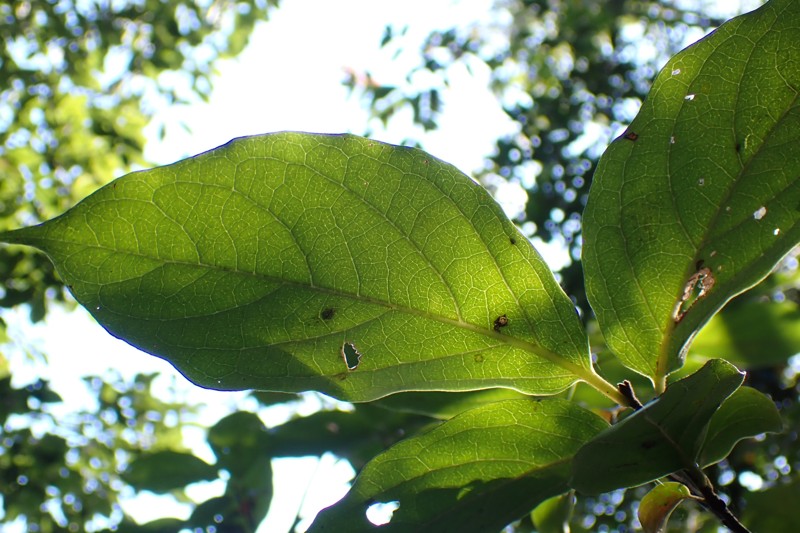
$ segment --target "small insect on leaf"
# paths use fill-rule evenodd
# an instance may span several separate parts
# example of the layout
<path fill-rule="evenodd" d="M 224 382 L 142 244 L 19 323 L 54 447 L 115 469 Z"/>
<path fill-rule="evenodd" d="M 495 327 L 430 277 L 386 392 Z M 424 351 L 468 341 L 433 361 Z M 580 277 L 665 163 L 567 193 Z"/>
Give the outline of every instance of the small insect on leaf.
<path fill-rule="evenodd" d="M 494 331 L 499 332 L 501 328 L 505 327 L 509 324 L 509 320 L 507 316 L 504 314 L 500 316 L 494 321 L 493 327 Z"/>
<path fill-rule="evenodd" d="M 358 368 L 362 355 L 357 349 L 353 343 L 345 342 L 341 349 L 341 355 L 349 371 L 353 371 Z"/>
<path fill-rule="evenodd" d="M 636 132 L 629 131 L 624 134 L 624 138 L 631 141 L 635 141 L 637 140 L 639 136 Z"/>

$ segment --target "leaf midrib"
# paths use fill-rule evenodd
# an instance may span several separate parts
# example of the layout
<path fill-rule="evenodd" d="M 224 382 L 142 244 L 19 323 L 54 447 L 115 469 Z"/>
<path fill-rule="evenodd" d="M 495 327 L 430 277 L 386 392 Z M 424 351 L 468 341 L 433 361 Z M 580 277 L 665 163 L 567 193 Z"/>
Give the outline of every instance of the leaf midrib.
<path fill-rule="evenodd" d="M 93 249 L 161 262 L 160 266 L 171 264 L 215 270 L 253 277 L 275 283 L 293 286 L 301 289 L 315 291 L 332 296 L 348 298 L 360 302 L 383 307 L 389 310 L 417 316 L 469 331 L 534 354 L 566 370 L 578 378 L 591 383 L 596 381 L 596 374 L 591 370 L 573 363 L 564 357 L 539 345 L 498 332 L 488 328 L 414 308 L 400 305 L 371 297 L 326 287 L 316 286 L 309 282 L 304 283 L 255 272 L 238 271 L 229 267 L 175 260 L 167 260 L 137 252 L 120 250 L 100 245 L 89 245 L 79 242 L 69 242 L 62 240 L 38 236 L 31 239 L 17 238 L 14 232 L 0 233 L 0 241 L 28 244 L 32 241 L 55 244 L 57 246 L 75 246 L 85 249 Z M 46 250 L 46 245 L 36 247 Z"/>

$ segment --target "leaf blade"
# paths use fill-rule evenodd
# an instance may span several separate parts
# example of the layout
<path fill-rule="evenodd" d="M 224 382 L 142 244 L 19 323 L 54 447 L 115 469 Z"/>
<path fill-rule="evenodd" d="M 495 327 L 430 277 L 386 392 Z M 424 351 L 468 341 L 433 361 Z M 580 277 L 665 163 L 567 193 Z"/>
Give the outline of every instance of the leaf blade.
<path fill-rule="evenodd" d="M 162 168 L 128 175 L 105 187 L 66 214 L 43 225 L 1 235 L 2 240 L 38 246 L 50 256 L 75 295 L 108 331 L 149 353 L 166 358 L 193 381 L 206 387 L 222 389 L 258 388 L 288 392 L 316 389 L 341 398 L 363 401 L 405 390 L 466 390 L 500 386 L 541 394 L 558 392 L 578 379 L 595 379 L 588 355 L 588 343 L 572 305 L 541 259 L 484 190 L 454 168 L 418 150 L 391 146 L 356 137 L 284 133 L 239 139 L 206 154 Z M 351 368 L 341 354 L 345 345 L 356 346 L 361 358 Z M 505 314 L 509 324 L 501 330 L 494 323 Z"/>
<path fill-rule="evenodd" d="M 732 297 L 759 282 L 800 239 L 800 157 L 784 148 L 800 139 L 800 102 L 797 97 L 800 80 L 797 67 L 800 55 L 788 37 L 800 35 L 800 11 L 795 1 L 773 0 L 756 11 L 729 21 L 708 37 L 675 56 L 660 73 L 645 103 L 626 134 L 612 143 L 599 164 L 586 209 L 584 260 L 588 296 L 609 344 L 628 367 L 647 376 L 662 390 L 666 375 L 682 365 L 683 351 L 699 328 Z"/>
<path fill-rule="evenodd" d="M 694 467 L 705 438 L 708 424 L 724 399 L 730 396 L 742 383 L 744 375 L 728 362 L 718 359 L 710 361 L 695 373 L 670 385 L 663 395 L 607 430 L 581 448 L 573 461 L 572 487 L 583 493 L 598 494 L 619 488 L 641 485 L 680 470 Z"/>
<path fill-rule="evenodd" d="M 497 530 L 529 511 L 539 502 L 568 490 L 569 464 L 572 455 L 582 444 L 608 425 L 600 417 L 570 402 L 554 399 L 536 401 L 528 399 L 500 401 L 462 413 L 424 434 L 402 441 L 371 461 L 362 471 L 348 494 L 337 505 L 320 512 L 310 531 L 338 531 L 347 523 L 349 531 L 360 522 L 360 531 L 372 528 L 364 517 L 367 506 L 376 502 L 400 501 L 388 527 L 406 531 L 411 527 L 438 531 Z"/>

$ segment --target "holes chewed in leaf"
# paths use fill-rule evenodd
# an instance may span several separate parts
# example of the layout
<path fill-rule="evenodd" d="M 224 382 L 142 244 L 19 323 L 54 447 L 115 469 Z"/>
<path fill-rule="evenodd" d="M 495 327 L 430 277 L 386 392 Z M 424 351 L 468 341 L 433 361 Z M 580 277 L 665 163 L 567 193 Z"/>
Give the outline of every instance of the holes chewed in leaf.
<path fill-rule="evenodd" d="M 358 368 L 362 355 L 356 348 L 354 344 L 346 341 L 341 348 L 341 355 L 349 371 L 353 371 Z"/>
<path fill-rule="evenodd" d="M 382 502 L 374 503 L 367 508 L 366 513 L 367 518 L 373 525 L 380 526 L 390 523 L 393 514 L 400 506 L 398 501 L 391 501 L 393 502 L 381 503 Z"/>
<path fill-rule="evenodd" d="M 716 281 L 710 268 L 706 267 L 702 267 L 691 276 L 684 287 L 683 293 L 680 299 L 676 304 L 673 314 L 673 318 L 676 323 L 681 321 L 686 314 L 696 302 L 705 297 L 713 287 Z M 703 264 L 698 260 L 698 265 Z"/>
<path fill-rule="evenodd" d="M 753 213 L 753 217 L 757 220 L 759 220 L 763 219 L 767 212 L 767 211 L 766 207 L 762 206 L 757 210 Z"/>

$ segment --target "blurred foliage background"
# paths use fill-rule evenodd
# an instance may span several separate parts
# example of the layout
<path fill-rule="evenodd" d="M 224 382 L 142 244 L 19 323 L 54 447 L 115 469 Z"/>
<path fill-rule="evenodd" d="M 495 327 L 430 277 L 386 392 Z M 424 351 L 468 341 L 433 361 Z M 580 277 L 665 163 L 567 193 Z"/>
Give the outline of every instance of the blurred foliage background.
<path fill-rule="evenodd" d="M 213 531 L 255 531 L 273 500 L 271 459 L 332 453 L 357 469 L 397 440 L 479 404 L 515 395 L 510 391 L 484 391 L 466 394 L 405 394 L 342 410 L 340 405 L 320 399 L 321 410 L 268 429 L 257 415 L 244 409 L 212 424 L 198 419 L 196 407 L 167 400 L 152 392 L 153 375 L 86 377 L 86 386 L 97 401 L 76 413 L 59 410 L 60 399 L 43 380 L 18 386 L 4 357 L 0 355 L 0 521 L 21 523 L 29 531 L 176 531 L 183 528 Z M 635 116 L 658 69 L 670 56 L 724 21 L 711 1 L 496 0 L 493 16 L 467 27 L 455 27 L 430 34 L 419 52 L 419 62 L 399 84 L 386 86 L 366 72 L 349 72 L 344 84 L 373 112 L 373 129 L 411 117 L 421 135 L 407 142 L 424 146 L 424 132 L 436 129 L 454 68 L 488 69 L 498 104 L 515 125 L 515 133 L 498 139 L 494 151 L 476 177 L 493 191 L 512 183 L 527 191 L 527 204 L 516 220 L 528 236 L 563 245 L 568 258 L 557 276 L 592 331 L 596 331 L 584 294 L 580 262 L 581 215 L 597 161 L 607 143 Z M 211 93 L 215 61 L 242 51 L 255 25 L 280 6 L 274 0 L 132 0 L 102 1 L 44 0 L 0 5 L 0 212 L 0 229 L 35 223 L 58 214 L 111 178 L 143 166 L 144 130 L 158 107 L 206 98 Z M 727 460 L 713 468 L 712 477 L 734 510 L 754 531 L 799 531 L 800 515 L 792 508 L 800 490 L 798 379 L 800 372 L 800 284 L 795 253 L 761 286 L 731 302 L 697 339 L 686 370 L 696 369 L 707 357 L 722 357 L 748 370 L 747 384 L 769 394 L 780 408 L 787 427 L 785 433 L 739 444 Z M 644 491 L 635 488 L 592 499 L 566 497 L 542 507 L 512 527 L 517 531 L 597 531 L 632 531 L 637 527 L 636 506 Z M 1 247 L 0 252 L 0 307 L 26 306 L 33 321 L 42 320 L 49 305 L 71 302 L 45 257 L 20 247 Z M 168 494 L 194 507 L 189 520 L 167 519 L 140 525 L 120 509 L 119 499 L 141 491 Z M 678 509 L 670 527 L 675 531 L 716 531 L 717 523 L 691 503 Z M 647 387 L 606 355 L 600 335 L 591 337 L 600 370 L 610 380 L 632 379 L 643 392 Z M 226 480 L 225 494 L 197 504 L 186 493 L 187 484 L 215 479 Z M 196 458 L 181 428 L 201 425 L 216 462 Z M 298 396 L 254 392 L 250 406 L 298 405 Z M 389 26 L 380 45 L 389 52 L 405 49 L 406 28 Z M 611 407 L 601 398 L 579 387 L 569 394 L 598 409 Z"/>

